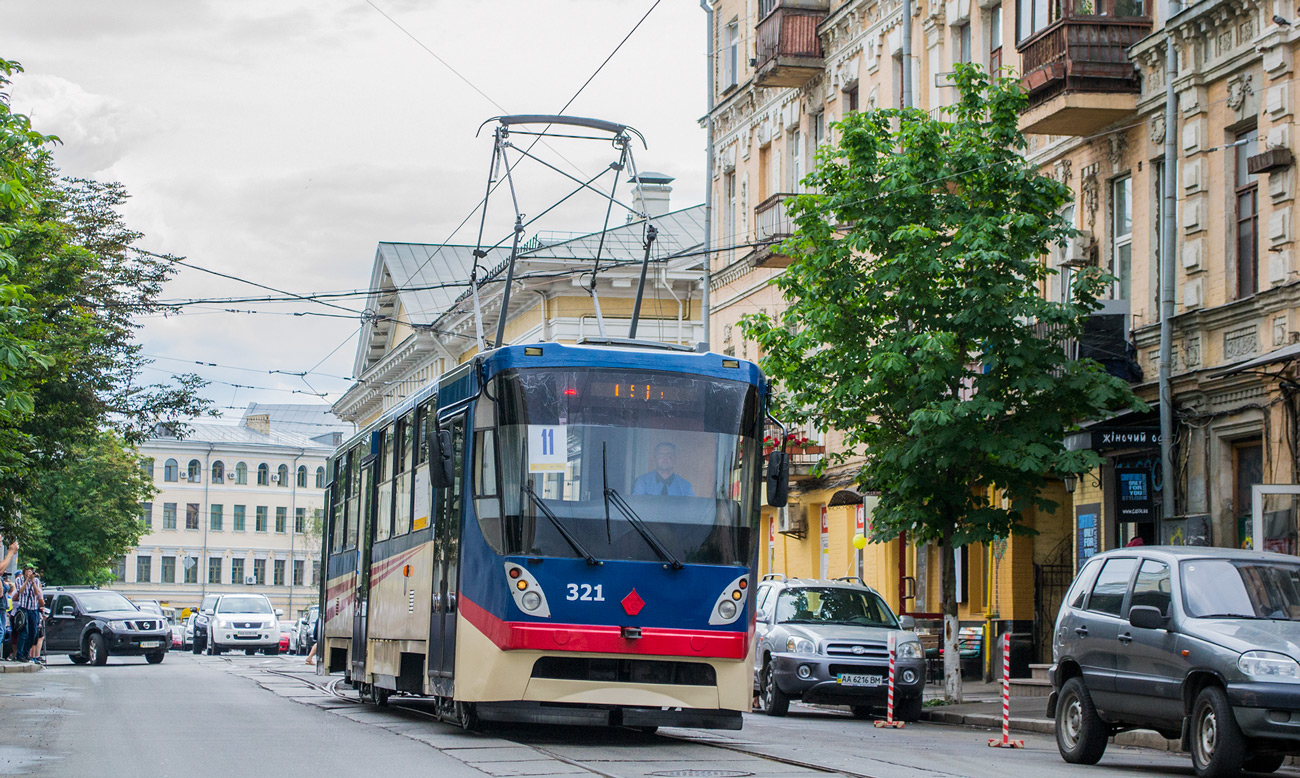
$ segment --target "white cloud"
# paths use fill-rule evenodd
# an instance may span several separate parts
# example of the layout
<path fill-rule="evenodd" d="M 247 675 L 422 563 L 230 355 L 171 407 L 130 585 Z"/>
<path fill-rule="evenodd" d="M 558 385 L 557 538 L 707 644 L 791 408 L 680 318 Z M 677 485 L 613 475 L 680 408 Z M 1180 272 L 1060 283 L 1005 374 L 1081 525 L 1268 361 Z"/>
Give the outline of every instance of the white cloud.
<path fill-rule="evenodd" d="M 89 92 L 80 85 L 55 75 L 35 73 L 19 76 L 13 88 L 14 109 L 30 115 L 35 130 L 58 136 L 61 142 L 55 153 L 56 161 L 69 173 L 81 176 L 95 176 L 109 169 L 133 148 L 147 140 L 157 119 L 148 111 L 112 97 Z"/>

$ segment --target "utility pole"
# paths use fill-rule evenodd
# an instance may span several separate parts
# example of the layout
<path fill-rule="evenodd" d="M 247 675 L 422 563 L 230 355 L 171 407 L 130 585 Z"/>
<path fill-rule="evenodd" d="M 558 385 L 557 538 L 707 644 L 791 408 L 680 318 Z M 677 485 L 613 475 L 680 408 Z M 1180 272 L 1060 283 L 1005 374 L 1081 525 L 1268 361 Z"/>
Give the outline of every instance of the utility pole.
<path fill-rule="evenodd" d="M 912 108 L 914 104 L 911 65 L 911 57 L 912 43 L 911 39 L 912 25 L 911 21 L 912 13 L 912 0 L 902 0 L 902 25 L 901 29 L 902 63 L 901 83 L 902 101 L 904 108 Z"/>
<path fill-rule="evenodd" d="M 1169 0 L 1165 28 L 1166 46 L 1165 91 L 1166 97 L 1163 177 L 1162 238 L 1159 267 L 1160 281 L 1160 345 L 1158 369 L 1162 495 L 1162 510 L 1156 525 L 1156 543 L 1162 538 L 1162 521 L 1173 518 L 1175 509 L 1176 476 L 1172 451 L 1174 440 L 1173 397 L 1171 380 L 1172 364 L 1172 318 L 1174 314 L 1176 230 L 1177 130 L 1177 99 L 1174 83 L 1178 68 L 1177 55 L 1169 23 L 1181 10 L 1179 0 Z"/>
<path fill-rule="evenodd" d="M 700 0 L 700 6 L 706 13 L 707 112 L 705 117 L 706 141 L 706 184 L 704 210 L 703 239 L 704 264 L 701 301 L 701 319 L 705 343 L 711 340 L 710 326 L 711 242 L 712 205 L 713 199 L 714 133 L 712 117 L 715 85 L 714 78 L 715 59 L 716 53 L 714 45 L 713 12 L 708 0 Z"/>

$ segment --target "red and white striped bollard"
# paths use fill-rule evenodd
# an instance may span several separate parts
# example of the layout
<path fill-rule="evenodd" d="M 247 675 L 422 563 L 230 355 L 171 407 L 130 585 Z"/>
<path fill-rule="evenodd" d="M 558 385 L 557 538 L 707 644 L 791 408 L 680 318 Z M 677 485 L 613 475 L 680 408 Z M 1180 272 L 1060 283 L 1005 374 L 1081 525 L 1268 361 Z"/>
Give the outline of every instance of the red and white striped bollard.
<path fill-rule="evenodd" d="M 891 633 L 888 638 L 889 665 L 888 670 L 887 705 L 887 717 L 885 721 L 877 720 L 873 724 L 878 728 L 888 727 L 893 728 L 903 728 L 906 723 L 894 720 L 894 697 L 896 654 L 896 635 Z"/>
<path fill-rule="evenodd" d="M 988 743 L 989 747 L 1012 748 L 1024 748 L 1024 740 L 1011 740 L 1009 736 L 1009 730 L 1010 710 L 1009 706 L 1010 694 L 1010 633 L 1008 629 L 1002 636 L 1003 669 L 1002 688 L 1002 739 L 989 739 Z"/>

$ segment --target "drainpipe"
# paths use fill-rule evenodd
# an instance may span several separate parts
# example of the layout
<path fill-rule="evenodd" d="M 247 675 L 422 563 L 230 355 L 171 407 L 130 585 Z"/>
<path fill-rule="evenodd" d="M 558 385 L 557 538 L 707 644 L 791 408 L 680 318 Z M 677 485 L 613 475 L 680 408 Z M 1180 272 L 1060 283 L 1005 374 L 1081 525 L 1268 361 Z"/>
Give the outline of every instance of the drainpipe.
<path fill-rule="evenodd" d="M 911 32 L 912 5 L 911 0 L 902 0 L 902 27 L 901 31 L 902 61 L 901 87 L 903 108 L 913 108 L 913 94 L 911 64 L 912 49 Z"/>
<path fill-rule="evenodd" d="M 1178 63 L 1169 21 L 1181 11 L 1179 0 L 1170 0 L 1165 24 L 1166 44 L 1166 86 L 1164 166 L 1162 225 L 1162 249 L 1160 259 L 1160 300 L 1159 404 L 1160 412 L 1162 486 L 1162 511 L 1157 526 L 1157 543 L 1162 536 L 1161 521 L 1171 519 L 1175 511 L 1176 480 L 1172 450 L 1174 433 L 1171 374 L 1172 340 L 1172 318 L 1174 314 L 1176 227 L 1175 213 L 1176 205 L 1177 153 L 1176 139 L 1177 119 L 1177 99 L 1174 86 Z"/>
<path fill-rule="evenodd" d="M 295 543 L 297 531 L 296 518 L 297 463 L 305 454 L 305 449 L 300 449 L 300 453 L 294 457 L 292 471 L 294 479 L 291 492 L 291 505 L 289 511 L 289 517 L 290 551 L 286 573 L 288 577 L 289 588 L 288 605 L 285 613 L 290 619 L 294 618 L 293 605 L 294 587 L 293 570 Z M 304 526 L 306 520 L 304 516 Z"/>
<path fill-rule="evenodd" d="M 208 537 L 210 518 L 209 488 L 211 479 L 211 455 L 216 443 L 210 443 L 209 448 L 205 456 L 205 463 L 202 476 L 204 484 L 204 507 L 199 519 L 203 529 L 203 548 L 199 559 L 195 564 L 201 568 L 196 572 L 201 581 L 201 599 L 206 596 L 207 575 L 202 568 L 202 563 L 207 561 L 208 553 Z M 204 519 L 205 514 L 208 518 Z"/>
<path fill-rule="evenodd" d="M 703 231 L 704 266 L 701 303 L 701 321 L 706 345 L 711 338 L 710 325 L 711 243 L 711 222 L 713 195 L 714 135 L 712 112 L 714 108 L 714 57 L 715 59 L 713 12 L 708 0 L 700 0 L 700 6 L 706 12 L 707 90 L 706 139 L 706 182 Z"/>

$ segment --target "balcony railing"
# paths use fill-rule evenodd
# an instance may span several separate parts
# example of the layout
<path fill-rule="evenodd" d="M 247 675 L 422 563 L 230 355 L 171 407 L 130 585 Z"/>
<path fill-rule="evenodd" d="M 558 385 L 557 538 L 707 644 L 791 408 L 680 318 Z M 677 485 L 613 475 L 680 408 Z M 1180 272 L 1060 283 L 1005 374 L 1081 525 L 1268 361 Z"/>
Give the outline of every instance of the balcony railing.
<path fill-rule="evenodd" d="M 1017 44 L 1022 57 L 1022 82 L 1030 97 L 1030 110 L 1062 92 L 1138 93 L 1140 88 L 1136 67 L 1128 55 L 1128 48 L 1149 33 L 1152 23 L 1149 16 L 1143 16 L 1143 4 L 1134 0 L 1063 0 L 1060 17 Z"/>
<path fill-rule="evenodd" d="M 815 75 L 823 71 L 823 52 L 816 28 L 829 12 L 829 0 L 761 0 L 756 36 L 757 69 L 754 81 L 760 86 L 800 86 Z"/>
<path fill-rule="evenodd" d="M 778 193 L 767 198 L 755 206 L 755 242 L 759 244 L 751 255 L 753 265 L 764 267 L 786 267 L 790 261 L 776 251 L 778 244 L 793 233 L 794 226 L 785 206 L 787 199 L 794 195 L 790 193 Z"/>

